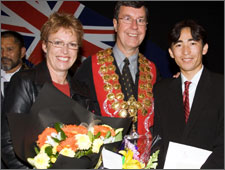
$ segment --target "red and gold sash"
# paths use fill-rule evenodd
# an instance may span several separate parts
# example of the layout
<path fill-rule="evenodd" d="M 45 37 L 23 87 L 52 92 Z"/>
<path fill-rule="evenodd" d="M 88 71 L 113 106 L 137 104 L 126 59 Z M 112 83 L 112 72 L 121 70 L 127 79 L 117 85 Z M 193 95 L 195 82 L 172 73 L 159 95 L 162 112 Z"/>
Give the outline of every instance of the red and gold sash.
<path fill-rule="evenodd" d="M 136 101 L 134 97 L 129 99 L 128 101 L 124 101 L 124 95 L 121 90 L 121 86 L 119 82 L 119 76 L 115 73 L 116 67 L 113 63 L 114 59 L 112 56 L 112 48 L 103 50 L 92 56 L 92 68 L 93 76 L 97 98 L 100 108 L 102 116 L 113 117 L 125 117 L 129 114 L 133 119 L 136 117 L 138 125 L 138 134 L 143 135 L 151 136 L 150 130 L 149 128 L 153 125 L 154 111 L 153 106 L 154 102 L 152 93 L 152 89 L 154 84 L 156 80 L 156 69 L 154 63 L 153 63 L 146 59 L 143 55 L 139 53 L 139 59 L 138 57 L 139 65 L 139 71 L 138 94 L 138 101 Z"/>

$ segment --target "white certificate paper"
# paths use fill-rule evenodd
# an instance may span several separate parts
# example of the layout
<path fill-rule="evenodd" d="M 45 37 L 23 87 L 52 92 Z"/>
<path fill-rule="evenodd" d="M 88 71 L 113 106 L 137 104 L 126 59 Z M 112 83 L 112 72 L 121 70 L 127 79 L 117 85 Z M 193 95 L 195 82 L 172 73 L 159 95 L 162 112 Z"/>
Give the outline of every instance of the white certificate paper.
<path fill-rule="evenodd" d="M 108 150 L 103 147 L 102 151 L 102 155 L 103 163 L 104 168 L 111 169 L 122 169 L 122 156 L 118 154 Z"/>
<path fill-rule="evenodd" d="M 169 142 L 169 144 L 165 162 L 164 167 L 164 169 L 200 169 L 200 168 L 205 162 L 209 156 L 212 152 L 213 151 L 210 151 L 195 147 L 177 143 L 173 142 Z"/>

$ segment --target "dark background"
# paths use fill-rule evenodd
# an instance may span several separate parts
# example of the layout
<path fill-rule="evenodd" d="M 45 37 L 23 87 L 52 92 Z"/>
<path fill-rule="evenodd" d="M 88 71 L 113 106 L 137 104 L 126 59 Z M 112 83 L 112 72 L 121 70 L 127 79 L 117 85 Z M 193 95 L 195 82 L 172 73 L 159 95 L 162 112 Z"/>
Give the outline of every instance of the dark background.
<path fill-rule="evenodd" d="M 149 11 L 148 28 L 146 38 L 150 40 L 157 45 L 163 50 L 167 53 L 170 65 L 170 68 L 173 73 L 176 73 L 177 69 L 178 69 L 175 63 L 169 56 L 168 51 L 167 37 L 169 29 L 177 22 L 186 18 L 190 18 L 196 20 L 200 24 L 206 29 L 208 33 L 208 37 L 209 49 L 207 54 L 203 58 L 203 62 L 206 67 L 215 72 L 224 74 L 224 1 L 158 1 L 146 1 Z M 110 19 L 114 19 L 113 18 L 114 7 L 116 2 L 114 1 L 79 1 L 83 4 Z"/>

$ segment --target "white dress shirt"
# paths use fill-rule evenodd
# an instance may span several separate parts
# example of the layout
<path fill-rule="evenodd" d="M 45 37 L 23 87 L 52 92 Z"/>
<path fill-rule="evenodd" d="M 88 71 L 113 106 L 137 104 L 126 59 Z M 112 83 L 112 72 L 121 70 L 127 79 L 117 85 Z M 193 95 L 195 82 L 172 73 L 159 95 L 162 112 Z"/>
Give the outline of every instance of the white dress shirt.
<path fill-rule="evenodd" d="M 129 67 L 132 77 L 134 83 L 135 85 L 135 80 L 138 69 L 137 70 L 138 62 L 138 53 L 137 53 L 133 55 L 128 57 L 129 63 L 130 61 Z M 121 74 L 122 74 L 122 70 L 125 63 L 123 62 L 126 57 L 119 49 L 116 44 L 113 48 L 113 53 L 117 64 L 119 68 Z"/>
<path fill-rule="evenodd" d="M 191 83 L 189 87 L 189 102 L 190 112 L 191 110 L 191 109 L 195 93 L 198 83 L 202 73 L 203 69 L 204 66 L 203 66 L 192 79 L 193 80 L 187 80 L 187 79 L 181 72 L 182 87 L 182 94 L 184 93 L 185 87 L 184 82 L 187 81 L 191 81 Z"/>
<path fill-rule="evenodd" d="M 15 73 L 19 71 L 21 67 L 19 68 L 14 72 L 12 73 L 7 73 L 3 70 L 1 68 L 1 92 L 4 97 L 4 82 L 9 82 L 11 78 Z"/>

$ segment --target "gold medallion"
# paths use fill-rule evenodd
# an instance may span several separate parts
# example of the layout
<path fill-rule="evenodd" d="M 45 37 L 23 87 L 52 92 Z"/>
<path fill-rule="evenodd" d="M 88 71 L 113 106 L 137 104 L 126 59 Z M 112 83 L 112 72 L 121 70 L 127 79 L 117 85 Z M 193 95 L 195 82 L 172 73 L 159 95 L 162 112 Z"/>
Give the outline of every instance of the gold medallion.
<path fill-rule="evenodd" d="M 115 59 L 111 56 L 108 56 L 107 58 L 107 62 L 112 63 L 114 60 Z"/>
<path fill-rule="evenodd" d="M 149 99 L 145 99 L 144 102 L 144 104 L 148 107 L 152 106 L 151 105 L 151 101 Z"/>
<path fill-rule="evenodd" d="M 121 109 L 118 114 L 119 114 L 120 117 L 125 118 L 127 117 L 127 110 L 125 109 Z"/>
<path fill-rule="evenodd" d="M 111 78 L 113 81 L 117 81 L 119 78 L 117 74 L 113 74 L 112 73 Z"/>
<path fill-rule="evenodd" d="M 121 85 L 118 83 L 117 83 L 113 85 L 113 87 L 116 91 L 117 90 L 121 89 Z"/>
<path fill-rule="evenodd" d="M 112 89 L 112 85 L 110 84 L 105 84 L 104 87 L 105 92 L 106 91 L 110 91 Z"/>
<path fill-rule="evenodd" d="M 145 81 L 146 81 L 146 76 L 145 75 L 141 75 L 140 78 L 140 80 Z"/>
<path fill-rule="evenodd" d="M 127 102 L 128 105 L 132 105 L 136 103 L 133 103 L 137 101 L 136 100 L 134 96 L 132 95 Z"/>
<path fill-rule="evenodd" d="M 143 66 L 139 66 L 139 70 L 142 72 L 144 72 L 144 67 Z"/>
<path fill-rule="evenodd" d="M 110 101 L 112 101 L 115 97 L 114 93 L 108 93 L 107 95 L 107 99 Z"/>
<path fill-rule="evenodd" d="M 140 84 L 140 89 L 144 90 L 145 88 L 145 84 Z"/>
<path fill-rule="evenodd" d="M 107 73 L 108 72 L 108 68 L 106 66 L 102 65 L 100 68 L 100 72 L 103 73 Z"/>
<path fill-rule="evenodd" d="M 145 116 L 146 116 L 148 112 L 147 111 L 144 107 L 142 110 L 142 115 Z"/>
<path fill-rule="evenodd" d="M 121 108 L 124 109 L 128 110 L 126 109 L 128 109 L 128 105 L 127 102 L 123 101 L 121 104 Z"/>
<path fill-rule="evenodd" d="M 153 97 L 153 95 L 151 91 L 147 91 L 146 94 L 148 97 Z"/>
<path fill-rule="evenodd" d="M 137 96 L 141 99 L 144 99 L 145 95 L 142 93 L 141 93 Z"/>
<path fill-rule="evenodd" d="M 134 105 L 130 105 L 132 106 L 129 106 L 128 111 L 129 115 L 132 117 L 134 117 L 137 113 L 137 109 Z"/>
<path fill-rule="evenodd" d="M 149 80 L 153 79 L 152 78 L 150 74 L 148 74 L 147 76 L 146 74 L 146 79 Z"/>
<path fill-rule="evenodd" d="M 136 101 L 136 106 L 138 110 L 142 108 L 142 104 L 138 101 L 137 103 Z"/>
<path fill-rule="evenodd" d="M 123 93 L 118 93 L 117 92 L 116 97 L 118 100 L 123 100 L 124 98 L 124 97 Z"/>
<path fill-rule="evenodd" d="M 105 63 L 104 60 L 105 59 L 98 59 L 97 64 L 100 64 L 101 65 Z"/>
<path fill-rule="evenodd" d="M 120 103 L 119 102 L 115 102 L 112 104 L 112 108 L 115 110 L 118 110 L 120 107 Z"/>
<path fill-rule="evenodd" d="M 145 69 L 146 72 L 150 72 L 150 70 L 149 66 L 146 66 Z"/>
<path fill-rule="evenodd" d="M 105 74 L 103 77 L 104 82 L 105 81 L 109 81 L 110 79 L 110 75 L 109 74 Z"/>
<path fill-rule="evenodd" d="M 146 88 L 148 89 L 152 89 L 153 88 L 152 83 L 151 84 L 150 82 L 146 84 Z"/>
<path fill-rule="evenodd" d="M 117 68 L 113 65 L 112 64 L 108 65 L 109 72 L 110 71 L 115 71 L 116 69 Z"/>

